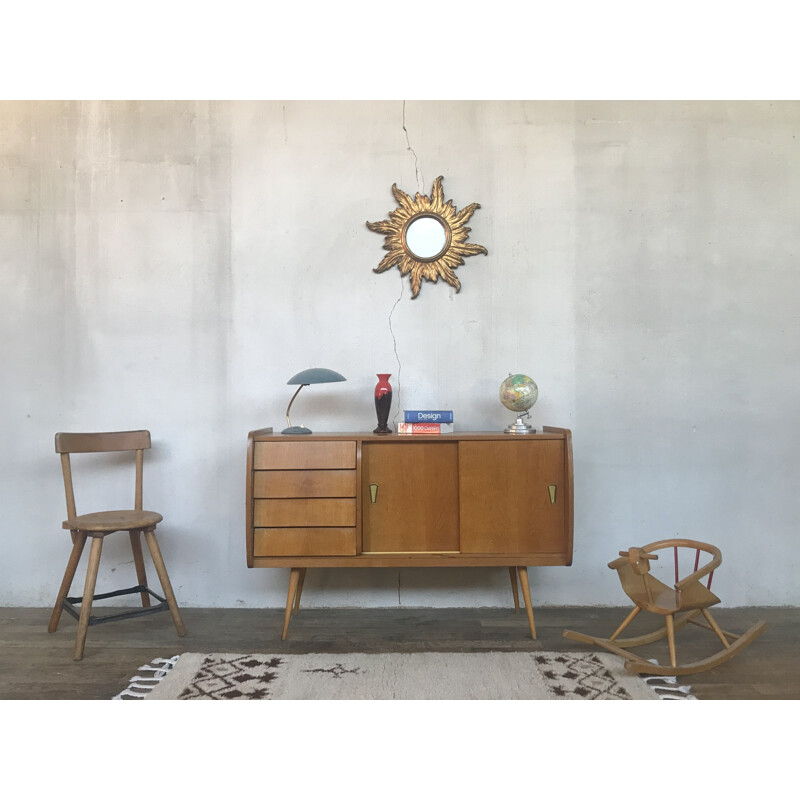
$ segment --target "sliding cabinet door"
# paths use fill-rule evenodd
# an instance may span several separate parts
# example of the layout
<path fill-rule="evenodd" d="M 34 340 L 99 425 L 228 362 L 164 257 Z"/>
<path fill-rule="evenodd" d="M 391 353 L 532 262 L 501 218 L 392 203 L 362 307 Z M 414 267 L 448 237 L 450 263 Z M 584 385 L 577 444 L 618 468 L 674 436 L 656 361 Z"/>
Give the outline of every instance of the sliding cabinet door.
<path fill-rule="evenodd" d="M 458 476 L 458 444 L 438 439 L 434 441 L 386 442 L 365 442 L 362 447 L 362 553 L 392 553 L 457 552 L 459 547 Z"/>

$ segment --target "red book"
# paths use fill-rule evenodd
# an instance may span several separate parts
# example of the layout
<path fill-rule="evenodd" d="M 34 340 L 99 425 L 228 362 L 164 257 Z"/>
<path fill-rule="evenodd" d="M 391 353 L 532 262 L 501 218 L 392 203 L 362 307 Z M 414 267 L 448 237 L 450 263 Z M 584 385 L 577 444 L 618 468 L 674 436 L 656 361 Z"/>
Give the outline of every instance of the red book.
<path fill-rule="evenodd" d="M 436 435 L 454 432 L 452 423 L 423 423 L 419 422 L 413 423 L 399 422 L 397 431 L 399 435 Z"/>

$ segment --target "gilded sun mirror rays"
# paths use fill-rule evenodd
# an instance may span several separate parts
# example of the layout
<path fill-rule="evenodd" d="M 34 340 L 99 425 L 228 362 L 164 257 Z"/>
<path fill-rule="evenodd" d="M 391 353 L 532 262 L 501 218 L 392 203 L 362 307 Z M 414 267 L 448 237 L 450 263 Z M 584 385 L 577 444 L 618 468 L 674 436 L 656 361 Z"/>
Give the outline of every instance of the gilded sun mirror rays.
<path fill-rule="evenodd" d="M 374 272 L 382 273 L 397 265 L 402 276 L 409 275 L 413 299 L 418 297 L 423 279 L 436 283 L 440 277 L 459 292 L 462 285 L 454 273 L 457 267 L 464 264 L 465 256 L 489 253 L 482 245 L 466 243 L 470 229 L 465 224 L 480 205 L 473 202 L 459 212 L 450 200 L 445 203 L 442 185 L 443 177 L 439 175 L 434 182 L 430 197 L 417 193 L 414 198 L 392 185 L 392 192 L 398 203 L 398 208 L 390 212 L 387 220 L 366 223 L 369 229 L 385 236 L 383 248 L 388 251 Z"/>

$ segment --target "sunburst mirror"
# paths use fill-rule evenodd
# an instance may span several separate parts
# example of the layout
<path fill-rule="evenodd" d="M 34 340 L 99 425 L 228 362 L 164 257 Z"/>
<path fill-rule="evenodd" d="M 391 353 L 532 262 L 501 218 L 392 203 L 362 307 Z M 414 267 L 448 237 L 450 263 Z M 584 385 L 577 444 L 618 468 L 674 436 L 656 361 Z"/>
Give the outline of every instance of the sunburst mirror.
<path fill-rule="evenodd" d="M 457 267 L 464 264 L 464 257 L 479 254 L 489 255 L 482 245 L 466 243 L 470 229 L 464 225 L 481 205 L 473 202 L 459 212 L 450 200 L 445 203 L 442 185 L 443 177 L 439 176 L 434 181 L 430 197 L 417 193 L 413 199 L 394 184 L 391 191 L 398 203 L 398 208 L 390 212 L 387 220 L 366 223 L 369 229 L 385 236 L 384 250 L 390 251 L 373 271 L 381 274 L 396 265 L 402 276 L 409 274 L 413 300 L 419 294 L 423 279 L 436 283 L 440 277 L 460 292 L 461 284 L 454 272 Z"/>

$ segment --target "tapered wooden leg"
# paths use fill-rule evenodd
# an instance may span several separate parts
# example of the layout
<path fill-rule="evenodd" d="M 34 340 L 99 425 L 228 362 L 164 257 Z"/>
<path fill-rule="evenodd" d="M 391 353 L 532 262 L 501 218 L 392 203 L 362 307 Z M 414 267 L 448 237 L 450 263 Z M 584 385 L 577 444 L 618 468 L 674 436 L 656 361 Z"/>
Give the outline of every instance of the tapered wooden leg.
<path fill-rule="evenodd" d="M 66 570 L 62 581 L 48 627 L 48 631 L 52 633 L 57 630 L 61 615 L 64 600 L 68 594 L 81 556 L 86 542 L 86 535 L 79 531 L 73 533 L 73 546 Z"/>
<path fill-rule="evenodd" d="M 521 587 L 532 638 L 536 640 L 536 633 L 528 578 L 527 567 L 521 566 L 517 568 Z"/>
<path fill-rule="evenodd" d="M 179 636 L 184 636 L 187 632 L 181 616 L 162 556 L 153 530 L 144 531 L 146 542 L 152 558 L 166 600 L 171 613 L 176 630 Z"/>
<path fill-rule="evenodd" d="M 720 628 L 707 609 L 703 608 L 701 611 L 707 621 L 726 649 L 730 649 L 731 645 L 727 640 L 723 632 Z"/>
<path fill-rule="evenodd" d="M 140 531 L 131 530 L 129 533 L 136 571 L 138 585 L 147 586 L 147 580 L 142 551 Z M 140 592 L 142 607 L 150 607 L 151 603 L 150 596 L 147 592 Z"/>
<path fill-rule="evenodd" d="M 103 542 L 102 537 L 93 537 L 92 541 L 86 575 L 80 614 L 78 622 L 73 660 L 80 661 L 83 657 L 91 612 Z"/>
<path fill-rule="evenodd" d="M 671 667 L 675 668 L 677 664 L 674 630 L 674 623 L 673 614 L 666 615 L 666 622 L 668 643 Z"/>
<path fill-rule="evenodd" d="M 292 609 L 300 577 L 301 568 L 291 568 L 289 584 L 283 629 L 281 639 L 285 640 L 287 635 Z"/>
<path fill-rule="evenodd" d="M 300 600 L 302 592 L 307 569 L 308 568 L 301 568 L 299 578 L 298 584 L 294 601 L 293 612 L 291 613 L 296 614 L 299 610 Z"/>
<path fill-rule="evenodd" d="M 519 613 L 519 598 L 517 576 L 517 568 L 514 566 L 509 567 L 509 571 L 515 608 L 515 613 Z"/>
<path fill-rule="evenodd" d="M 617 629 L 609 638 L 610 641 L 614 641 L 638 614 L 641 609 L 636 605 L 633 610 L 629 614 L 619 627 Z"/>

